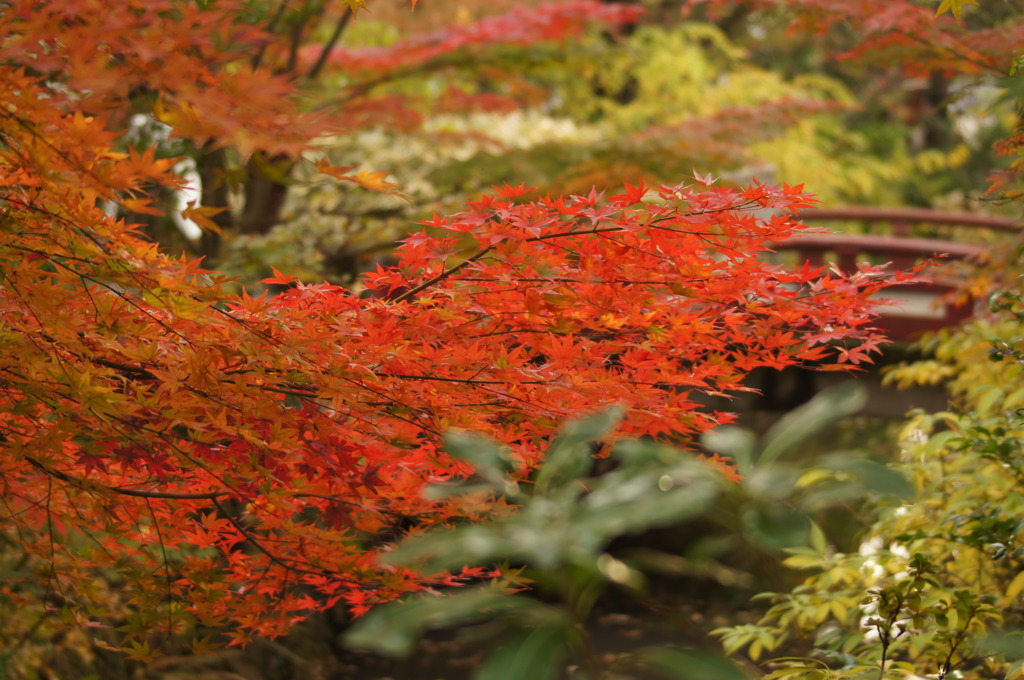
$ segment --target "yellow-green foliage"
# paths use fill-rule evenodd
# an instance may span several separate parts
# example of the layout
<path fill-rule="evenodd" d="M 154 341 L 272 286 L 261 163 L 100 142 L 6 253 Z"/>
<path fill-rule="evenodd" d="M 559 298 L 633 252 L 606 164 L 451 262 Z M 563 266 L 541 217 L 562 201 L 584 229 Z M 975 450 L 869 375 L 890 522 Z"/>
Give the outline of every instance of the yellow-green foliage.
<path fill-rule="evenodd" d="M 860 108 L 855 96 L 840 81 L 820 73 L 804 73 L 791 77 L 754 62 L 716 27 L 699 23 L 683 23 L 672 26 L 643 26 L 603 59 L 591 59 L 585 49 L 555 74 L 562 110 L 584 120 L 600 122 L 610 137 L 640 134 L 651 125 L 662 131 L 648 150 L 666 170 L 674 167 L 674 157 L 700 165 L 705 170 L 723 172 L 751 165 L 760 180 L 797 183 L 813 180 L 813 189 L 826 202 L 885 204 L 907 203 L 909 190 L 918 198 L 943 190 L 928 183 L 964 163 L 963 150 L 953 154 L 934 149 L 914 153 L 906 147 L 904 130 L 896 123 L 861 129 L 853 125 L 851 114 Z M 779 116 L 776 111 L 795 102 L 829 103 L 834 109 Z M 739 136 L 728 125 L 743 109 L 754 110 L 748 118 L 738 119 Z M 712 138 L 699 139 L 706 127 Z M 709 120 L 718 120 L 718 125 L 707 126 Z"/>
<path fill-rule="evenodd" d="M 931 383 L 935 376 L 948 377 L 959 412 L 913 415 L 900 435 L 901 456 L 892 466 L 913 482 L 917 494 L 911 502 L 880 498 L 873 504 L 874 520 L 857 553 L 835 553 L 820 534 L 809 548 L 795 549 L 785 563 L 792 568 L 813 572 L 790 593 L 763 595 L 773 603 L 760 623 L 716 630 L 729 654 L 744 650 L 755 660 L 786 656 L 770 663 L 772 677 L 815 678 L 902 677 L 909 673 L 942 677 L 958 671 L 965 676 L 998 677 L 1020 673 L 1020 665 L 979 645 L 978 638 L 1023 625 L 1021 596 L 1024 591 L 1024 519 L 1024 390 L 1020 379 L 1024 325 L 1020 297 L 1003 296 L 998 316 L 943 334 L 933 341 L 936 359 L 901 368 L 892 378 L 903 383 Z"/>
<path fill-rule="evenodd" d="M 649 125 L 681 125 L 694 118 L 711 116 L 730 107 L 758 105 L 787 98 L 825 100 L 851 103 L 851 96 L 839 82 L 817 74 L 787 80 L 781 73 L 764 68 L 747 59 L 745 51 L 734 44 L 714 25 L 700 23 L 681 23 L 671 26 L 642 25 L 614 51 L 609 51 L 601 61 L 595 61 L 588 50 L 583 50 L 546 75 L 556 83 L 560 93 L 561 108 L 585 119 L 598 120 L 611 125 L 609 132 L 620 133 L 639 130 Z M 594 35 L 592 44 L 602 39 Z"/>
<path fill-rule="evenodd" d="M 934 359 L 899 366 L 888 373 L 886 378 L 889 383 L 902 387 L 914 385 L 933 385 L 944 382 L 958 406 L 972 411 L 976 417 L 993 416 L 1024 407 L 1024 383 L 1021 379 L 1022 365 L 1017 361 L 993 361 L 993 354 L 998 348 L 1013 345 L 1024 333 L 1024 326 L 1014 317 L 1005 315 L 1000 317 L 984 317 L 973 320 L 960 328 L 943 330 L 923 343 L 923 347 Z"/>
<path fill-rule="evenodd" d="M 820 538 L 814 547 L 791 550 L 785 565 L 815 572 L 790 593 L 763 595 L 773 603 L 759 624 L 718 629 L 727 653 L 743 650 L 758 662 L 783 654 L 789 657 L 771 663 L 777 674 L 808 678 L 878 676 L 884 650 L 887 677 L 901 677 L 907 672 L 942 675 L 953 670 L 998 662 L 976 658 L 971 638 L 1004 624 L 1003 608 L 1014 604 L 1022 591 L 1019 518 L 1024 514 L 1024 498 L 1017 490 L 1022 478 L 1008 473 L 1006 465 L 984 453 L 983 445 L 970 446 L 972 422 L 952 414 L 918 415 L 906 427 L 902 436 L 903 454 L 897 468 L 914 482 L 918 496 L 909 503 L 881 503 L 877 519 L 857 554 L 836 553 Z M 883 646 L 883 635 L 892 638 Z"/>

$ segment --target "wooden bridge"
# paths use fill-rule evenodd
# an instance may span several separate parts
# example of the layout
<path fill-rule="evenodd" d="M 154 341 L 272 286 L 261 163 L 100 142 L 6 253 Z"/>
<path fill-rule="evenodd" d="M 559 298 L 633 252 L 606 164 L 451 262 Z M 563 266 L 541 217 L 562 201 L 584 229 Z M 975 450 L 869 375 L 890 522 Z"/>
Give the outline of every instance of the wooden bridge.
<path fill-rule="evenodd" d="M 843 233 L 797 237 L 776 243 L 776 248 L 781 257 L 801 263 L 807 261 L 813 266 L 833 263 L 845 272 L 855 271 L 859 262 L 878 264 L 889 262 L 894 269 L 907 269 L 933 258 L 944 256 L 945 266 L 930 268 L 926 275 L 932 280 L 889 289 L 885 295 L 897 303 L 885 308 L 880 323 L 892 340 L 911 340 L 923 333 L 959 323 L 974 314 L 975 301 L 956 291 L 965 278 L 963 261 L 982 267 L 992 249 L 1012 246 L 1014 236 L 1021 232 L 1022 224 L 1014 219 L 984 215 L 911 208 L 844 207 L 831 209 L 809 209 L 800 212 L 799 219 L 810 226 L 830 226 L 837 223 L 843 223 Z"/>
<path fill-rule="evenodd" d="M 897 303 L 884 309 L 878 324 L 894 342 L 888 345 L 869 371 L 855 375 L 868 390 L 870 399 L 861 415 L 884 419 L 900 419 L 911 409 L 919 408 L 933 412 L 948 408 L 946 392 L 941 386 L 916 386 L 903 391 L 883 384 L 881 368 L 909 357 L 909 343 L 923 333 L 958 324 L 973 315 L 979 302 L 970 299 L 958 289 L 973 270 L 988 263 L 990 253 L 1002 248 L 1014 248 L 1024 225 L 1012 219 L 982 215 L 911 208 L 844 207 L 831 209 L 807 209 L 797 216 L 803 224 L 833 228 L 835 233 L 803 236 L 775 243 L 778 259 L 791 264 L 834 265 L 844 272 L 855 271 L 859 263 L 890 264 L 893 268 L 906 269 L 943 255 L 940 264 L 923 272 L 931 281 L 893 287 L 884 294 Z M 757 371 L 747 383 L 759 392 L 721 406 L 741 413 L 741 422 L 758 430 L 828 386 L 851 379 L 852 375 L 793 367 L 782 371 Z"/>

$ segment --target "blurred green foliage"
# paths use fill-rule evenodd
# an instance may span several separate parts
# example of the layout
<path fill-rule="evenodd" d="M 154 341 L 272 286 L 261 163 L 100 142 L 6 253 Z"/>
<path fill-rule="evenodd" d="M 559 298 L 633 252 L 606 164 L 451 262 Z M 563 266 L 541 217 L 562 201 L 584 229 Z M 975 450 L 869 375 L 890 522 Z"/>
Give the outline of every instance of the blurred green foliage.
<path fill-rule="evenodd" d="M 798 587 L 784 593 L 764 593 L 770 606 L 759 623 L 724 627 L 717 631 L 729 653 L 744 651 L 749 658 L 767 663 L 773 677 L 808 678 L 940 677 L 1020 677 L 1023 649 L 1015 637 L 1001 634 L 1024 626 L 1021 603 L 1024 580 L 1024 399 L 1019 377 L 1024 363 L 1024 298 L 1017 292 L 1003 292 L 992 297 L 990 314 L 930 340 L 936 358 L 898 368 L 889 378 L 903 384 L 930 383 L 937 377 L 947 378 L 956 410 L 933 414 L 917 413 L 905 424 L 900 440 L 902 454 L 890 467 L 913 482 L 914 492 L 910 499 L 879 495 L 872 503 L 874 519 L 857 552 L 839 552 L 822 540 L 816 550 L 794 549 L 784 564 L 811 573 Z"/>
<path fill-rule="evenodd" d="M 825 392 L 777 424 L 759 441 L 752 433 L 732 427 L 709 438 L 705 445 L 727 457 L 711 458 L 648 441 L 621 441 L 610 452 L 610 469 L 597 472 L 592 441 L 606 437 L 622 414 L 614 409 L 568 424 L 552 443 L 543 463 L 529 483 L 513 482 L 514 461 L 496 444 L 470 433 L 454 432 L 445 439 L 449 452 L 472 465 L 477 473 L 467 481 L 433 488 L 433 494 L 489 494 L 502 497 L 518 511 L 490 521 L 429 531 L 401 542 L 387 558 L 392 565 L 435 573 L 457 570 L 465 564 L 494 565 L 503 574 L 476 587 L 423 594 L 375 608 L 356 622 L 345 638 L 351 646 L 387 654 L 412 654 L 420 637 L 431 629 L 472 626 L 486 629 L 491 648 L 475 675 L 475 679 L 530 680 L 558 677 L 566 664 L 578 667 L 573 678 L 645 678 L 650 671 L 671 678 L 744 678 L 744 674 L 708 650 L 679 645 L 641 646 L 610 655 L 597 648 L 588 627 L 595 606 L 613 591 L 641 595 L 657 567 L 687 562 L 687 573 L 733 586 L 740 580 L 734 568 L 717 560 L 731 539 L 769 556 L 783 550 L 823 551 L 823 534 L 811 518 L 822 509 L 866 495 L 909 494 L 909 484 L 901 475 L 858 453 L 846 451 L 798 464 L 787 460 L 788 455 L 819 430 L 861 407 L 865 394 L 852 382 Z M 615 540 L 665 526 L 681 532 L 690 524 L 701 526 L 703 540 L 683 557 L 660 552 L 657 547 L 621 551 Z M 742 485 L 733 477 L 738 469 L 745 476 Z"/>

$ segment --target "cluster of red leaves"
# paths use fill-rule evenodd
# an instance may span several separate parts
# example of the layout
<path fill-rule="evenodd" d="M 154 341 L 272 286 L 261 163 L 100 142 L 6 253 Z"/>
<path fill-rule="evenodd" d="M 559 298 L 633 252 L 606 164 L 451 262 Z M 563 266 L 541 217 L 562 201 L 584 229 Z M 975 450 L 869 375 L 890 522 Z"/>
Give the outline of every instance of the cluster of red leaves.
<path fill-rule="evenodd" d="M 359 297 L 333 285 L 296 285 L 275 297 L 229 297 L 193 263 L 167 260 L 125 226 L 92 208 L 68 215 L 69 202 L 47 195 L 47 209 L 26 185 L 18 202 L 9 199 L 0 251 L 5 252 L 0 410 L 5 523 L 20 534 L 27 550 L 54 566 L 62 592 L 73 602 L 94 571 L 115 566 L 131 578 L 132 605 L 154 612 L 153 599 L 188 602 L 187 614 L 208 622 L 230 621 L 249 634 L 280 634 L 297 615 L 359 592 L 360 603 L 421 587 L 420 577 L 379 567 L 375 555 L 411 524 L 418 527 L 497 510 L 486 498 L 427 502 L 423 488 L 469 472 L 438 449 L 440 433 L 455 426 L 484 432 L 513 449 L 526 476 L 559 423 L 605 404 L 620 403 L 631 408 L 622 436 L 649 435 L 685 442 L 731 417 L 701 411 L 695 395 L 734 392 L 752 369 L 827 361 L 842 352 L 841 366 L 859 363 L 881 339 L 870 326 L 875 295 L 890 279 L 868 270 L 848 278 L 771 267 L 758 258 L 770 241 L 789 237 L 800 227 L 782 212 L 808 202 L 798 188 L 694 191 L 685 186 L 660 188 L 652 198 L 642 186 L 608 198 L 595 194 L 517 204 L 513 188 L 471 204 L 467 212 L 431 223 L 454 236 L 412 235 L 399 250 L 399 264 L 368 277 L 365 286 L 385 297 Z M 78 548 L 66 543 L 68 528 L 86 532 L 91 542 Z M 460 236 L 478 244 L 474 256 L 458 257 Z M 829 344 L 837 340 L 857 341 L 844 349 Z"/>
<path fill-rule="evenodd" d="M 355 608 L 423 586 L 422 576 L 380 567 L 376 555 L 408 529 L 502 510 L 493 499 L 470 497 L 428 502 L 423 487 L 470 472 L 439 449 L 439 434 L 454 426 L 485 432 L 514 450 L 525 479 L 554 429 L 569 418 L 613 402 L 632 408 L 622 436 L 647 434 L 685 442 L 730 417 L 699 410 L 698 395 L 729 393 L 752 369 L 836 360 L 835 368 L 857 364 L 881 341 L 870 325 L 875 295 L 890 279 L 871 269 L 848 277 L 774 267 L 758 259 L 769 244 L 801 229 L 787 214 L 810 200 L 799 188 L 712 189 L 627 187 L 625 193 L 516 201 L 521 189 L 508 189 L 470 204 L 467 212 L 430 224 L 449 235 L 415 234 L 399 250 L 399 264 L 366 278 L 369 298 L 329 285 L 296 285 L 275 297 L 229 296 L 216 275 L 161 253 L 131 226 L 101 210 L 108 201 L 144 211 L 147 187 L 177 185 L 171 164 L 148 151 L 121 153 L 113 149 L 120 110 L 135 88 L 150 88 L 192 140 L 279 153 L 300 148 L 308 134 L 290 101 L 267 101 L 257 87 L 280 80 L 217 52 L 259 34 L 235 23 L 230 3 L 128 2 L 119 13 L 103 12 L 98 3 L 50 2 L 13 2 L 0 20 L 0 100 L 0 478 L 3 530 L 49 573 L 55 594 L 69 607 L 97 619 L 126 615 L 106 610 L 97 574 L 118 574 L 131 620 L 129 634 L 192 620 L 235 625 L 235 640 L 280 633 L 307 612 L 342 600 Z M 226 130 L 217 111 L 242 116 Z M 188 70 L 152 67 L 161 58 Z M 99 17 L 124 22 L 115 33 Z"/>
<path fill-rule="evenodd" d="M 1024 22 L 1021 18 L 992 27 L 975 29 L 960 23 L 949 13 L 937 17 L 933 3 L 917 4 L 908 0 L 890 0 L 880 3 L 839 0 L 744 0 L 744 4 L 760 9 L 785 9 L 791 13 L 790 31 L 800 35 L 822 35 L 837 27 L 857 37 L 856 44 L 836 54 L 838 59 L 897 66 L 914 75 L 926 75 L 934 71 L 957 73 L 1007 73 L 1014 57 L 1024 48 Z M 712 14 L 738 4 L 721 0 L 692 0 L 687 7 L 708 6 Z"/>
<path fill-rule="evenodd" d="M 116 111 L 123 117 L 144 100 L 175 129 L 175 135 L 197 143 L 233 147 L 246 155 L 258 149 L 275 154 L 298 155 L 312 134 L 326 129 L 324 121 L 301 112 L 292 79 L 265 66 L 252 68 L 253 58 L 272 41 L 270 35 L 245 21 L 245 3 L 240 0 L 200 3 L 175 0 L 127 0 L 117 3 L 116 12 L 99 0 L 59 0 L 43 3 L 26 0 L 14 0 L 6 5 L 0 25 L 4 39 L 0 47 L 0 60 L 7 68 L 20 67 L 45 78 L 36 79 L 38 86 L 49 92 L 53 105 L 94 114 Z"/>

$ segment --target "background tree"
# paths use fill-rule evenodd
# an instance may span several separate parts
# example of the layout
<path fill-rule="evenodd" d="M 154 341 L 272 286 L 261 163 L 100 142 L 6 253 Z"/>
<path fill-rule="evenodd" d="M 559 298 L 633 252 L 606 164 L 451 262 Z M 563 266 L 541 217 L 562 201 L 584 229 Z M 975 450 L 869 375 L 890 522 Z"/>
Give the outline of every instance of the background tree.
<path fill-rule="evenodd" d="M 3 210 L 0 235 L 0 461 L 5 537 L 26 557 L 2 593 L 17 602 L 42 580 L 55 618 L 90 625 L 112 620 L 134 659 L 150 657 L 149 632 L 227 625 L 231 643 L 280 634 L 307 613 L 342 602 L 356 609 L 430 583 L 414 572 L 382 566 L 375 557 L 401 534 L 505 511 L 502 499 L 488 495 L 431 500 L 421 493 L 428 483 L 466 477 L 473 470 L 440 450 L 438 436 L 452 426 L 482 431 L 508 449 L 518 479 L 527 480 L 556 425 L 579 412 L 619 402 L 631 408 L 619 436 L 669 437 L 685 443 L 732 416 L 699 408 L 700 397 L 742 391 L 742 377 L 757 367 L 830 362 L 831 369 L 857 366 L 882 342 L 871 324 L 876 294 L 896 279 L 874 267 L 846 276 L 804 268 L 790 271 L 759 260 L 771 242 L 804 230 L 789 214 L 813 200 L 799 187 L 716 188 L 705 176 L 653 189 L 627 184 L 623 192 L 525 199 L 525 188 L 506 187 L 428 225 L 446 236 L 417 233 L 404 240 L 395 267 L 381 268 L 363 281 L 368 297 L 329 284 L 303 285 L 278 272 L 266 282 L 287 288 L 275 297 L 228 293 L 225 277 L 163 252 L 110 207 L 132 214 L 154 212 L 153 192 L 180 186 L 173 159 L 159 157 L 154 147 L 118 149 L 117 137 L 131 128 L 129 113 L 146 97 L 174 134 L 212 155 L 301 163 L 330 120 L 303 112 L 301 83 L 267 65 L 283 49 L 251 19 L 250 3 L 131 2 L 113 13 L 70 1 L 13 3 L 1 19 L 0 67 Z M 320 159 L 308 161 L 323 175 L 373 187 L 379 175 L 354 174 Z M 211 206 L 183 211 L 200 222 L 212 222 Z M 472 565 L 441 582 L 479 576 L 483 567 Z"/>
<path fill-rule="evenodd" d="M 376 170 L 389 172 L 409 201 L 320 184 L 293 186 L 278 225 L 268 233 L 234 239 L 222 264 L 230 271 L 257 281 L 260 264 L 289 268 L 305 279 L 346 283 L 389 251 L 391 242 L 405 234 L 407 221 L 450 211 L 494 184 L 525 182 L 543 192 L 578 193 L 622 179 L 672 182 L 695 167 L 712 167 L 728 179 L 800 183 L 807 167 L 815 167 L 816 193 L 829 202 L 906 205 L 976 210 L 996 162 L 991 145 L 1013 125 L 1012 111 L 1003 105 L 989 111 L 985 87 L 973 87 L 975 81 L 994 83 L 993 71 L 962 63 L 954 82 L 947 70 L 906 72 L 902 57 L 940 62 L 939 48 L 920 47 L 921 59 L 899 47 L 886 48 L 887 61 L 838 60 L 835 53 L 856 45 L 856 36 L 840 26 L 860 26 L 869 16 L 823 19 L 820 24 L 837 26 L 824 38 L 798 27 L 785 31 L 794 15 L 780 8 L 757 12 L 741 3 L 715 25 L 686 19 L 680 3 L 660 2 L 618 31 L 596 26 L 563 43 L 533 42 L 526 48 L 469 43 L 431 62 L 432 68 L 413 67 L 416 80 L 395 78 L 389 64 L 435 48 L 447 36 L 491 35 L 490 26 L 516 26 L 516 37 L 546 13 L 527 9 L 492 17 L 489 8 L 465 1 L 448 30 L 436 30 L 442 17 L 389 13 L 365 16 L 347 29 L 345 43 L 332 53 L 329 63 L 357 65 L 362 76 L 336 75 L 338 84 L 369 79 L 379 102 L 358 132 L 323 140 L 328 156 L 342 166 L 363 161 Z M 1012 42 L 1014 17 L 994 12 L 980 18 L 968 11 L 966 18 L 997 36 Z M 996 50 L 998 44 L 972 32 L 970 40 Z M 817 13 L 852 11 L 824 5 L 804 8 Z M 425 32 L 418 31 L 419 20 L 433 21 Z M 416 116 L 402 102 L 415 102 Z M 348 103 L 358 112 L 360 97 Z M 930 21 L 930 8 L 918 19 Z"/>

